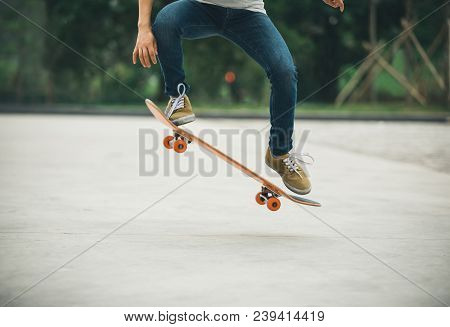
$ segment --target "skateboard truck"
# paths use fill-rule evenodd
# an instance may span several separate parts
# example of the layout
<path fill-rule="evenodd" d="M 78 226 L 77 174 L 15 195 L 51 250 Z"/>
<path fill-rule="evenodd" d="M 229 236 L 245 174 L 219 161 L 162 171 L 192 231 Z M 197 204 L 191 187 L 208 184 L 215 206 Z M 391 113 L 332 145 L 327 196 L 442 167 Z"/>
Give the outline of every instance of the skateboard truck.
<path fill-rule="evenodd" d="M 261 192 L 257 193 L 256 197 L 255 198 L 257 203 L 261 205 L 262 205 L 266 204 L 268 209 L 272 211 L 277 211 L 281 206 L 281 201 L 277 198 L 281 196 L 277 194 L 266 187 L 262 186 Z"/>
<path fill-rule="evenodd" d="M 175 135 L 171 136 L 166 136 L 163 141 L 163 144 L 166 149 L 174 149 L 175 152 L 180 153 L 184 153 L 187 149 L 187 145 L 191 143 L 190 139 L 186 138 L 179 134 L 175 132 L 173 134 Z"/>

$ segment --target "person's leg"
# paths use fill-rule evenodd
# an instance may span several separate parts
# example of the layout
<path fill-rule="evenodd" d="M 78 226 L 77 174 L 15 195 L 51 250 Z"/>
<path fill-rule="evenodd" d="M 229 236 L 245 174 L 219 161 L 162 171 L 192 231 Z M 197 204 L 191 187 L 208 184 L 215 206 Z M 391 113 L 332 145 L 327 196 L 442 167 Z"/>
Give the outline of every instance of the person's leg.
<path fill-rule="evenodd" d="M 181 82 L 188 88 L 185 78 L 185 73 L 183 67 L 183 52 L 181 42 L 182 38 L 191 39 L 205 38 L 213 35 L 217 35 L 220 27 L 220 20 L 224 18 L 222 8 L 203 4 L 190 0 L 181 0 L 172 3 L 164 7 L 158 14 L 153 25 L 153 32 L 157 41 L 158 51 L 158 57 L 165 81 L 165 93 L 173 97 L 178 97 L 178 86 Z"/>
<path fill-rule="evenodd" d="M 264 14 L 243 10 L 233 10 L 234 14 L 230 15 L 225 26 L 223 36 L 229 39 L 241 47 L 245 51 L 264 68 L 271 83 L 272 89 L 270 101 L 271 128 L 269 145 L 274 156 L 280 156 L 288 153 L 292 148 L 292 137 L 294 125 L 294 113 L 297 100 L 297 70 L 294 64 L 292 56 L 284 40 L 268 16 Z"/>
<path fill-rule="evenodd" d="M 294 115 L 297 98 L 297 71 L 288 47 L 280 34 L 267 15 L 243 10 L 232 11 L 228 16 L 223 35 L 237 44 L 241 47 L 264 68 L 271 83 L 272 87 L 270 102 L 271 125 L 269 147 L 266 153 L 265 161 L 268 166 L 279 173 L 285 185 L 292 191 L 299 194 L 308 194 L 311 190 L 311 183 L 293 153 L 289 153 L 292 148 L 292 137 L 294 125 Z"/>

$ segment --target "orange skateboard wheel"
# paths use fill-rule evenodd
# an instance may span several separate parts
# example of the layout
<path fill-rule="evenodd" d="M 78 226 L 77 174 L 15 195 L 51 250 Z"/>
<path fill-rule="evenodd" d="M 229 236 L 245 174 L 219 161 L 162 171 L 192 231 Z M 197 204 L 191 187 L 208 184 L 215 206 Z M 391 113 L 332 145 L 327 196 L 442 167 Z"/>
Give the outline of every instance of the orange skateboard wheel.
<path fill-rule="evenodd" d="M 181 139 L 180 139 L 176 141 L 175 140 L 174 147 L 175 152 L 180 153 L 184 153 L 186 151 L 187 147 L 187 145 L 185 141 Z"/>
<path fill-rule="evenodd" d="M 262 193 L 261 192 L 257 193 L 257 194 L 255 198 L 256 202 L 260 205 L 264 205 L 265 204 L 265 200 L 262 196 Z"/>
<path fill-rule="evenodd" d="M 163 141 L 163 144 L 166 149 L 172 149 L 172 145 L 171 141 L 172 142 L 174 138 L 173 136 L 166 136 Z"/>
<path fill-rule="evenodd" d="M 267 202 L 267 206 L 269 210 L 273 211 L 277 211 L 281 207 L 281 203 L 279 199 L 275 197 L 271 197 Z"/>

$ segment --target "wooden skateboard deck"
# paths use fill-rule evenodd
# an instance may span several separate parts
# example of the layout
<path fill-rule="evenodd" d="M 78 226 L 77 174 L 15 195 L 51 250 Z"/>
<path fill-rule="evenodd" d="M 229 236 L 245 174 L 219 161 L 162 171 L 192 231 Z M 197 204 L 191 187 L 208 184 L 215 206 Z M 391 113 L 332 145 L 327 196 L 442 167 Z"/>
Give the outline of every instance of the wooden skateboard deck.
<path fill-rule="evenodd" d="M 255 200 L 261 205 L 266 204 L 270 210 L 274 211 L 278 210 L 281 204 L 277 197 L 284 197 L 296 203 L 309 206 L 321 207 L 320 203 L 294 195 L 287 193 L 282 189 L 267 180 L 211 145 L 200 138 L 181 128 L 172 123 L 156 105 L 150 100 L 146 98 L 145 102 L 148 108 L 155 118 L 161 122 L 173 131 L 175 136 L 179 139 L 174 142 L 175 138 L 171 136 L 164 138 L 164 144 L 166 148 L 171 148 L 173 147 L 176 152 L 185 152 L 187 145 L 185 140 L 196 143 L 205 149 L 241 171 L 258 182 L 262 185 L 262 192 L 258 193 Z"/>

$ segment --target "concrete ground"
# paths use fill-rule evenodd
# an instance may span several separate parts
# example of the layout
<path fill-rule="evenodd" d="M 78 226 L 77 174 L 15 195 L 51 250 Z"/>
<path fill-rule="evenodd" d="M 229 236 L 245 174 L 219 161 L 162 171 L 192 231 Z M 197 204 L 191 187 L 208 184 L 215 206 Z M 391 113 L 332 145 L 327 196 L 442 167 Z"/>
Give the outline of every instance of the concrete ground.
<path fill-rule="evenodd" d="M 450 304 L 450 126 L 443 124 L 306 121 L 297 125 L 297 129 L 312 130 L 304 149 L 315 157 L 316 163 L 310 170 L 314 186 L 310 198 L 324 203 L 322 208 L 303 207 L 284 200 L 280 211 L 273 213 L 255 203 L 254 196 L 260 187 L 253 180 L 210 157 L 194 145 L 182 156 L 163 150 L 160 144 L 165 127 L 149 117 L 114 117 L 0 114 L 0 304 L 12 306 L 439 306 Z M 261 163 L 265 144 L 264 137 L 257 134 L 268 123 L 262 120 L 201 120 L 191 127 L 197 134 L 207 129 L 205 139 L 214 140 L 218 147 L 268 176 Z M 139 144 L 139 131 L 143 127 L 142 138 Z"/>

